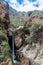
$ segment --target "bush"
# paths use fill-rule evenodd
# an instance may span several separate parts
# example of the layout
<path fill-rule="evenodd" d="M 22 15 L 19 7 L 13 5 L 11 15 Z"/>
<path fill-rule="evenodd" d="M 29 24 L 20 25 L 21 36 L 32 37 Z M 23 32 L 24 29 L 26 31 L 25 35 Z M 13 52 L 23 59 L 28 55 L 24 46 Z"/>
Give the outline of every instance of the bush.
<path fill-rule="evenodd" d="M 30 32 L 32 32 L 40 27 L 43 27 L 43 24 L 33 22 L 32 24 L 31 22 L 32 27 L 31 25 Z"/>
<path fill-rule="evenodd" d="M 0 18 L 0 23 L 2 26 L 3 22 Z"/>
<path fill-rule="evenodd" d="M 24 26 L 24 33 L 26 34 L 30 34 L 30 32 L 28 26 Z"/>

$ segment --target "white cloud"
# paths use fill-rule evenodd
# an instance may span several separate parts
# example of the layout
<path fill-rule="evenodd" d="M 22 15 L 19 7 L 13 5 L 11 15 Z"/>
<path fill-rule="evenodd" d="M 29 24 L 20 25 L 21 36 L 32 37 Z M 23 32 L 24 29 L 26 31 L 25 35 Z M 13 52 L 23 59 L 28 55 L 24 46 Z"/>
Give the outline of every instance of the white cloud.
<path fill-rule="evenodd" d="M 23 0 L 23 3 L 21 5 L 16 1 L 18 0 L 10 0 L 11 3 L 9 3 L 12 7 L 18 11 L 24 11 L 28 12 L 26 11 L 37 10 L 42 10 L 43 8 L 43 0 L 38 0 L 35 2 L 30 2 L 27 0 Z M 32 5 L 37 3 L 39 3 L 39 7 L 36 7 Z"/>

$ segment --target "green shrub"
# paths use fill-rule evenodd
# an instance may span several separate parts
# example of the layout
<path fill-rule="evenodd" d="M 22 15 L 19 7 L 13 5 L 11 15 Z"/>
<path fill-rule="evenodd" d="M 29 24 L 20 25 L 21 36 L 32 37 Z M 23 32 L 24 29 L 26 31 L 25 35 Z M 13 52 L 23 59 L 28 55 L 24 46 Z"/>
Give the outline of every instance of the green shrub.
<path fill-rule="evenodd" d="M 3 59 L 6 57 L 4 55 L 0 55 L 0 62 L 4 60 Z"/>
<path fill-rule="evenodd" d="M 43 24 L 33 22 L 32 24 L 31 22 L 32 27 L 31 25 L 30 32 L 32 32 L 40 27 L 43 27 Z"/>
<path fill-rule="evenodd" d="M 26 51 L 29 51 L 31 49 L 27 48 Z"/>
<path fill-rule="evenodd" d="M 3 22 L 0 18 L 0 23 L 2 26 Z"/>
<path fill-rule="evenodd" d="M 29 30 L 28 26 L 24 26 L 24 31 L 25 33 L 29 33 Z"/>

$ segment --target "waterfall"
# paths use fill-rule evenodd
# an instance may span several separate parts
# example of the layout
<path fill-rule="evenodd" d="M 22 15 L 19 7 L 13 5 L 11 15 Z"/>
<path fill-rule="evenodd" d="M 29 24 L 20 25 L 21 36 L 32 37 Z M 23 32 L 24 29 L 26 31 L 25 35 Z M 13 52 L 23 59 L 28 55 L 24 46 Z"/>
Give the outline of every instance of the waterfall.
<path fill-rule="evenodd" d="M 12 32 L 12 59 L 14 64 L 19 65 L 17 60 L 15 60 L 15 56 L 16 58 L 15 53 L 15 51 L 14 53 L 15 49 L 14 46 L 15 42 L 14 37 L 14 32 Z"/>

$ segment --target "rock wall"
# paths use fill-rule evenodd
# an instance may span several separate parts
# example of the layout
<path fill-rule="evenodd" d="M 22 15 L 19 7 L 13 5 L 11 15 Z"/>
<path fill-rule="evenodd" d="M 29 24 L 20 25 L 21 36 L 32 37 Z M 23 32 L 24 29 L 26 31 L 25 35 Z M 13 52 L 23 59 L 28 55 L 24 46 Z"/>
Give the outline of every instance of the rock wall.
<path fill-rule="evenodd" d="M 9 42 L 9 44 L 12 50 L 12 31 L 14 33 L 14 37 L 15 45 L 15 49 L 19 49 L 24 43 L 24 36 L 23 27 L 19 27 L 19 28 L 13 30 L 11 29 L 8 30 L 7 34 Z"/>
<path fill-rule="evenodd" d="M 9 17 L 9 7 L 8 3 L 3 0 L 0 0 L 0 65 L 12 65 L 12 63 L 10 55 L 12 53 L 9 52 L 10 48 L 8 42 L 8 38 L 6 33 L 8 28 L 9 28 L 9 22 L 10 24 Z"/>
<path fill-rule="evenodd" d="M 32 43 L 27 42 L 29 43 L 24 47 L 20 48 L 22 49 L 17 50 L 16 54 L 17 56 L 17 60 L 20 61 L 20 65 L 43 65 L 43 27 L 41 28 L 40 28 L 35 31 L 34 32 L 33 34 L 28 37 L 28 41 L 31 41 Z"/>
<path fill-rule="evenodd" d="M 8 3 L 3 0 L 2 1 L 0 0 L 0 28 L 8 29 L 9 25 L 9 7 Z"/>

